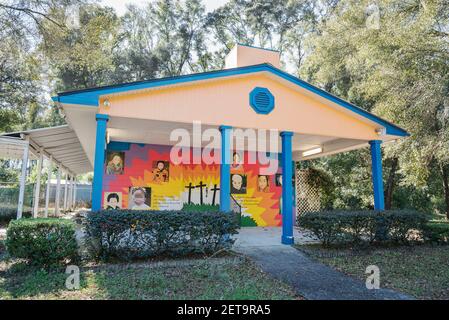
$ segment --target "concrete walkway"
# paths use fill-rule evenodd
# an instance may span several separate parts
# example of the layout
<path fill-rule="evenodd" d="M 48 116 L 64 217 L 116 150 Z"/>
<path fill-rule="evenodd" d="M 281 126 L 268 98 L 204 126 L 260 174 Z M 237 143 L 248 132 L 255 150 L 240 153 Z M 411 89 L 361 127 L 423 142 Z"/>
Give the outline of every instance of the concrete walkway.
<path fill-rule="evenodd" d="M 250 228 L 254 230 L 243 229 L 236 237 L 236 242 L 234 250 L 249 257 L 258 264 L 264 271 L 281 280 L 291 285 L 297 292 L 300 295 L 307 299 L 316 300 L 407 300 L 413 298 L 406 295 L 389 289 L 369 290 L 366 288 L 365 283 L 335 270 L 325 265 L 311 259 L 300 251 L 290 246 L 280 245 L 281 228 Z M 296 240 L 301 241 L 310 240 L 308 236 L 302 235 L 300 231 L 296 230 L 295 234 L 301 237 Z"/>

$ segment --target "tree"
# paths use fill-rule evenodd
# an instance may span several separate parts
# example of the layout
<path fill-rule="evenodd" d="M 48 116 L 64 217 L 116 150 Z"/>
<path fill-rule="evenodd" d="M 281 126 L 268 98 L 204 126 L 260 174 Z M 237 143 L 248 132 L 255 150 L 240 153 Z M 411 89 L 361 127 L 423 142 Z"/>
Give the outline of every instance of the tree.
<path fill-rule="evenodd" d="M 92 4 L 79 6 L 79 25 L 71 28 L 59 28 L 53 25 L 48 25 L 48 28 L 52 30 L 52 41 L 42 44 L 41 48 L 50 61 L 50 65 L 56 76 L 56 87 L 58 91 L 78 89 L 110 84 L 112 76 L 115 70 L 113 62 L 113 54 L 116 43 L 119 26 L 119 21 L 113 9 L 109 8 L 105 8 Z"/>
<path fill-rule="evenodd" d="M 3 1 L 0 6 L 0 131 L 9 131 L 46 126 L 49 110 L 47 96 L 49 91 L 46 63 L 38 48 L 39 44 L 48 40 L 51 35 L 49 26 L 60 29 L 65 28 L 65 15 L 57 15 L 57 10 L 62 11 L 76 1 L 70 0 L 30 0 L 21 2 L 13 1 Z"/>
<path fill-rule="evenodd" d="M 156 77 L 173 76 L 181 74 L 208 70 L 206 47 L 204 43 L 204 22 L 205 16 L 204 7 L 199 0 L 174 1 L 170 0 L 159 0 L 153 3 L 148 3 L 145 7 L 129 6 L 127 12 L 122 20 L 122 26 L 117 50 L 115 54 L 115 62 L 120 73 L 116 72 L 118 77 L 123 76 L 127 81 L 144 80 Z"/>
<path fill-rule="evenodd" d="M 383 0 L 378 2 L 377 12 L 379 19 L 372 24 L 366 24 L 370 21 L 369 11 L 370 1 L 351 1 L 340 4 L 331 18 L 320 25 L 320 32 L 312 41 L 312 53 L 308 58 L 302 72 L 308 79 L 366 109 L 376 113 L 408 130 L 411 136 L 385 148 L 386 163 L 391 165 L 387 195 L 393 192 L 392 188 L 398 185 L 395 175 L 400 171 L 401 177 L 400 184 L 421 188 L 429 184 L 428 180 L 435 166 L 439 169 L 442 189 L 447 183 L 447 173 L 449 161 L 448 91 L 449 85 L 449 61 L 448 34 L 444 31 L 448 24 L 449 8 L 445 0 L 438 0 L 425 2 L 417 1 L 404 2 L 395 0 Z M 446 202 L 445 212 L 449 218 L 449 201 Z"/>

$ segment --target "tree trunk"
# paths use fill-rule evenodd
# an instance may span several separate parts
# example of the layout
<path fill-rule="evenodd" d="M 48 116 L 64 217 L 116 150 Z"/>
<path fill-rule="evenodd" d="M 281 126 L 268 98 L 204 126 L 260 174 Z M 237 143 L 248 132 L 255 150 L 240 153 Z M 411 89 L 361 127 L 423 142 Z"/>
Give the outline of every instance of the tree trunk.
<path fill-rule="evenodd" d="M 386 210 L 390 210 L 392 206 L 392 201 L 393 191 L 395 184 L 396 173 L 398 168 L 398 158 L 393 158 L 391 164 L 391 166 L 386 186 L 385 195 L 385 208 Z"/>
<path fill-rule="evenodd" d="M 449 219 L 449 165 L 442 165 L 441 167 L 443 182 L 444 191 L 446 208 L 445 207 L 446 218 Z"/>

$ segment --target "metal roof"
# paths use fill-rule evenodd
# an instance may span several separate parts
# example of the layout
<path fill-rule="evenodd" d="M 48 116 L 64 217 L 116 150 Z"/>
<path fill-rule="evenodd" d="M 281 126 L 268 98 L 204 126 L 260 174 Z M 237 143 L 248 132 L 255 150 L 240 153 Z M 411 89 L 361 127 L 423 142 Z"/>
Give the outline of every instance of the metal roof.
<path fill-rule="evenodd" d="M 37 129 L 8 133 L 0 135 L 0 157 L 9 158 L 22 158 L 23 152 L 23 145 L 21 146 L 19 142 L 29 141 L 31 155 L 37 156 L 41 150 L 46 157 L 52 156 L 54 162 L 74 174 L 80 174 L 92 171 L 92 166 L 74 130 L 67 125 L 60 126 Z"/>

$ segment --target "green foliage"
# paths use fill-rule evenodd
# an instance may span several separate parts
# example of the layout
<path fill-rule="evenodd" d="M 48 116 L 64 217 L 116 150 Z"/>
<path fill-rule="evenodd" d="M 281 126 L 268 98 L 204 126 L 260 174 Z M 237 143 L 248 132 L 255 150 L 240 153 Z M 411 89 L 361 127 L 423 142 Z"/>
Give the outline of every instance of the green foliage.
<path fill-rule="evenodd" d="M 184 204 L 182 210 L 184 212 L 219 212 L 219 206 L 217 205 L 209 205 L 205 204 L 201 205 L 199 204 Z"/>
<path fill-rule="evenodd" d="M 240 223 L 242 227 L 257 227 L 257 223 L 252 217 L 248 216 L 241 216 Z"/>
<path fill-rule="evenodd" d="M 391 208 L 410 208 L 449 215 L 449 186 L 449 159 L 449 115 L 448 111 L 449 53 L 446 29 L 449 7 L 446 0 L 424 1 L 381 0 L 374 2 L 367 0 L 331 1 L 231 0 L 207 15 L 201 0 L 158 0 L 143 6 L 129 6 L 123 17 L 118 17 L 112 9 L 89 0 L 33 0 L 22 2 L 19 9 L 13 0 L 0 3 L 0 132 L 65 123 L 58 109 L 50 107 L 48 91 L 68 90 L 218 69 L 224 65 L 224 57 L 236 42 L 279 50 L 284 69 L 299 74 L 301 78 L 407 129 L 412 136 L 384 146 L 384 179 Z M 369 209 L 373 207 L 369 152 L 362 149 L 313 161 L 311 167 L 328 175 L 327 181 L 320 180 L 324 209 Z M 80 27 L 68 27 L 66 8 L 73 4 L 79 5 Z M 375 4 L 379 9 L 379 26 L 369 26 L 367 9 Z M 6 177 L 10 174 L 5 171 L 0 173 Z M 398 166 L 391 165 L 397 160 Z"/>
<path fill-rule="evenodd" d="M 449 224 L 448 222 L 440 221 L 432 221 L 427 224 L 426 227 L 427 236 L 431 242 L 444 243 L 445 243 L 449 242 Z"/>
<path fill-rule="evenodd" d="M 427 216 L 416 211 L 406 210 L 392 210 L 390 211 L 328 211 L 309 213 L 303 214 L 297 223 L 302 227 L 308 229 L 314 233 L 322 242 L 326 246 L 337 243 L 348 243 L 355 244 L 372 243 L 376 242 L 381 243 L 385 242 L 406 243 L 426 238 L 426 224 L 428 220 Z"/>
<path fill-rule="evenodd" d="M 306 79 L 325 89 L 397 124 L 409 131 L 411 136 L 384 147 L 385 174 L 389 173 L 390 159 L 398 158 L 400 167 L 392 174 L 393 184 L 386 186 L 394 189 L 392 207 L 418 207 L 409 203 L 412 202 L 437 212 L 443 210 L 449 214 L 449 202 L 443 203 L 443 180 L 447 180 L 442 172 L 449 164 L 449 115 L 447 111 L 447 103 L 449 76 L 449 50 L 447 36 L 443 26 L 448 25 L 449 9 L 445 0 L 423 2 L 417 1 L 381 0 L 376 2 L 351 0 L 338 2 L 329 18 L 319 25 L 319 32 L 309 39 L 310 54 L 301 68 L 301 75 Z M 340 181 L 336 183 L 338 188 L 334 208 L 347 207 L 353 208 L 357 201 L 362 209 L 372 202 L 367 196 L 371 193 L 364 178 L 368 162 L 356 160 L 351 152 L 338 157 L 337 161 L 322 159 L 322 164 Z M 367 19 L 367 8 L 374 5 L 379 9 L 378 25 L 369 25 Z M 352 166 L 348 177 L 339 170 L 347 157 Z M 351 197 L 351 188 L 355 194 Z M 432 195 L 425 198 L 421 195 Z M 391 176 L 385 176 L 387 181 Z"/>
<path fill-rule="evenodd" d="M 230 247 L 234 241 L 228 236 L 236 233 L 237 226 L 232 215 L 218 212 L 154 211 L 108 210 L 88 214 L 86 221 L 87 244 L 93 257 L 102 259 L 115 258 L 126 260 L 145 258 L 158 255 L 171 255 L 178 256 L 197 253 L 204 254 L 213 253 L 221 249 Z"/>
<path fill-rule="evenodd" d="M 76 261 L 78 257 L 74 223 L 70 221 L 61 219 L 23 219 L 19 220 L 11 221 L 8 227 L 6 245 L 9 255 L 15 258 L 19 258 L 26 259 L 30 264 L 39 266 L 50 267 Z"/>

